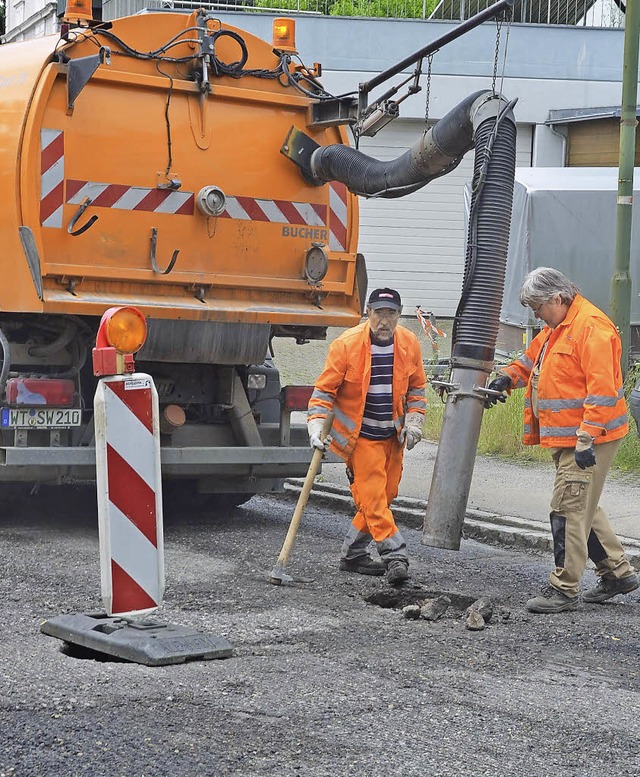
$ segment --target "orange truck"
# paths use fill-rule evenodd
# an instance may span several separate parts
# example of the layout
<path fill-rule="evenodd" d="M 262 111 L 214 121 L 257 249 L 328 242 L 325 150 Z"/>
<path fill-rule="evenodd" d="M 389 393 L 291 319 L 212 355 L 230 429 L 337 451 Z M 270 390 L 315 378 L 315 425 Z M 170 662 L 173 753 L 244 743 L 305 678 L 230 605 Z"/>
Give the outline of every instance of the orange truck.
<path fill-rule="evenodd" d="M 91 21 L 90 0 L 70 1 L 61 35 L 0 46 L 0 184 L 5 197 L 0 212 L 0 359 L 0 482 L 57 483 L 94 479 L 93 400 L 96 384 L 90 363 L 100 316 L 111 306 L 134 305 L 148 318 L 148 339 L 136 356 L 136 370 L 152 374 L 160 397 L 163 478 L 186 481 L 199 492 L 236 505 L 255 493 L 279 490 L 285 477 L 304 474 L 311 458 L 304 426 L 291 426 L 290 411 L 305 408 L 309 392 L 303 387 L 282 387 L 270 353 L 273 338 L 289 337 L 301 342 L 324 337 L 328 326 L 350 326 L 359 321 L 366 291 L 365 261 L 357 253 L 357 202 L 344 183 L 307 181 L 281 150 L 292 126 L 321 146 L 346 144 L 345 123 L 325 116 L 317 65 L 310 69 L 297 61 L 290 20 L 275 20 L 273 41 L 265 41 L 205 14 L 146 13 L 99 24 Z"/>

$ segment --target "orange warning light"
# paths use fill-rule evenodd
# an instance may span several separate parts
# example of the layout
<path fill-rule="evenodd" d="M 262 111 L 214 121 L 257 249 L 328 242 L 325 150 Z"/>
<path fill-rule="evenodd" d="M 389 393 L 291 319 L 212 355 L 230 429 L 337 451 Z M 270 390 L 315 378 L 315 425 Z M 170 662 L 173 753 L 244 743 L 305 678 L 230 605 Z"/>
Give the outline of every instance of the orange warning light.
<path fill-rule="evenodd" d="M 278 50 L 288 52 L 297 53 L 295 38 L 295 21 L 290 18 L 276 18 L 273 22 L 273 47 Z"/>
<path fill-rule="evenodd" d="M 137 308 L 130 306 L 123 307 L 112 307 L 103 314 L 96 338 L 96 346 L 93 350 L 93 359 L 94 375 L 99 376 L 129 373 L 134 371 L 133 353 L 139 350 L 145 342 L 147 333 L 147 326 L 145 317 Z"/>
<path fill-rule="evenodd" d="M 105 339 L 104 345 L 113 346 L 119 353 L 126 354 L 134 353 L 140 349 L 146 340 L 147 328 L 146 320 L 143 314 L 135 307 L 128 306 L 124 307 L 114 307 L 106 311 L 102 318 L 97 337 L 96 345 L 101 348 L 101 333 Z"/>
<path fill-rule="evenodd" d="M 64 14 L 63 21 L 71 23 L 78 21 L 93 21 L 92 0 L 67 0 Z"/>

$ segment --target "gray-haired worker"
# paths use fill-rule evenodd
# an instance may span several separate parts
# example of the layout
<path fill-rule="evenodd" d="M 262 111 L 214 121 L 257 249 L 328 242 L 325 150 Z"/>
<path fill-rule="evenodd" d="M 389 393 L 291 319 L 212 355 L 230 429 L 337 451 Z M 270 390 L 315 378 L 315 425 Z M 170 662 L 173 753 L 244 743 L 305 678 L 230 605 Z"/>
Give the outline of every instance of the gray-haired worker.
<path fill-rule="evenodd" d="M 550 585 L 543 593 L 527 602 L 527 610 L 538 613 L 553 613 L 574 609 L 578 603 L 579 586 L 588 558 L 595 562 L 599 585 L 582 595 L 585 602 L 602 603 L 616 595 L 636 590 L 640 583 L 599 501 L 610 466 L 628 427 L 621 368 L 621 342 L 615 327 L 606 315 L 581 295 L 573 282 L 554 268 L 541 267 L 526 275 L 519 297 L 545 325 L 521 358 L 502 369 L 488 387 L 502 392 L 526 386 L 524 444 L 538 444 L 549 449 L 556 467 L 550 517 L 556 567 L 550 576 Z"/>

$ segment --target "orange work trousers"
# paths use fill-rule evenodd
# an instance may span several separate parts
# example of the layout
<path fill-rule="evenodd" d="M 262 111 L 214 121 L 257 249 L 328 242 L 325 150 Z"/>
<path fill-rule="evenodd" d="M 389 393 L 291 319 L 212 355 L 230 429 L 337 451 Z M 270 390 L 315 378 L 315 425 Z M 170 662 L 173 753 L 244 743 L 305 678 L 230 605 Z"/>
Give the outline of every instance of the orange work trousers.
<path fill-rule="evenodd" d="M 403 449 L 395 436 L 382 440 L 371 440 L 360 436 L 346 466 L 350 472 L 351 490 L 357 512 L 351 523 L 358 531 L 370 534 L 374 541 L 380 542 L 394 535 L 398 530 L 389 506 L 398 493 L 398 489 L 402 473 Z"/>

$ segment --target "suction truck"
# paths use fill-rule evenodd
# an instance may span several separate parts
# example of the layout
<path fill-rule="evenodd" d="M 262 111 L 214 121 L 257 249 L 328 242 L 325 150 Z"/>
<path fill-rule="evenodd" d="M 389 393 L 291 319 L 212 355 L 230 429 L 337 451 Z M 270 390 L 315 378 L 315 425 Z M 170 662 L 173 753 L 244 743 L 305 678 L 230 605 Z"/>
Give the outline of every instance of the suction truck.
<path fill-rule="evenodd" d="M 332 97 L 320 85 L 320 65 L 306 66 L 296 53 L 294 20 L 276 18 L 271 42 L 229 25 L 202 9 L 188 13 L 148 13 L 95 23 L 90 0 L 69 0 L 59 36 L 0 45 L 0 180 L 5 197 L 0 213 L 0 360 L 0 483 L 60 483 L 95 479 L 93 401 L 96 385 L 90 358 L 102 314 L 114 306 L 136 306 L 148 320 L 148 338 L 136 355 L 136 370 L 152 375 L 160 400 L 162 477 L 227 504 L 239 504 L 255 493 L 279 490 L 285 478 L 305 474 L 311 457 L 304 425 L 291 424 L 291 411 L 306 409 L 310 386 L 281 386 L 273 355 L 276 338 L 293 338 L 300 344 L 325 337 L 327 327 L 354 326 L 362 315 L 367 289 L 366 261 L 358 252 L 358 196 L 401 197 L 452 169 L 474 144 L 478 128 L 503 126 L 515 126 L 507 100 L 489 91 L 474 94 L 428 131 L 398 160 L 380 163 L 350 146 L 348 130 L 375 133 L 393 111 L 389 97 L 369 105 L 366 91 L 358 97 Z M 493 15 L 512 5 L 513 0 L 503 0 L 491 7 Z"/>

